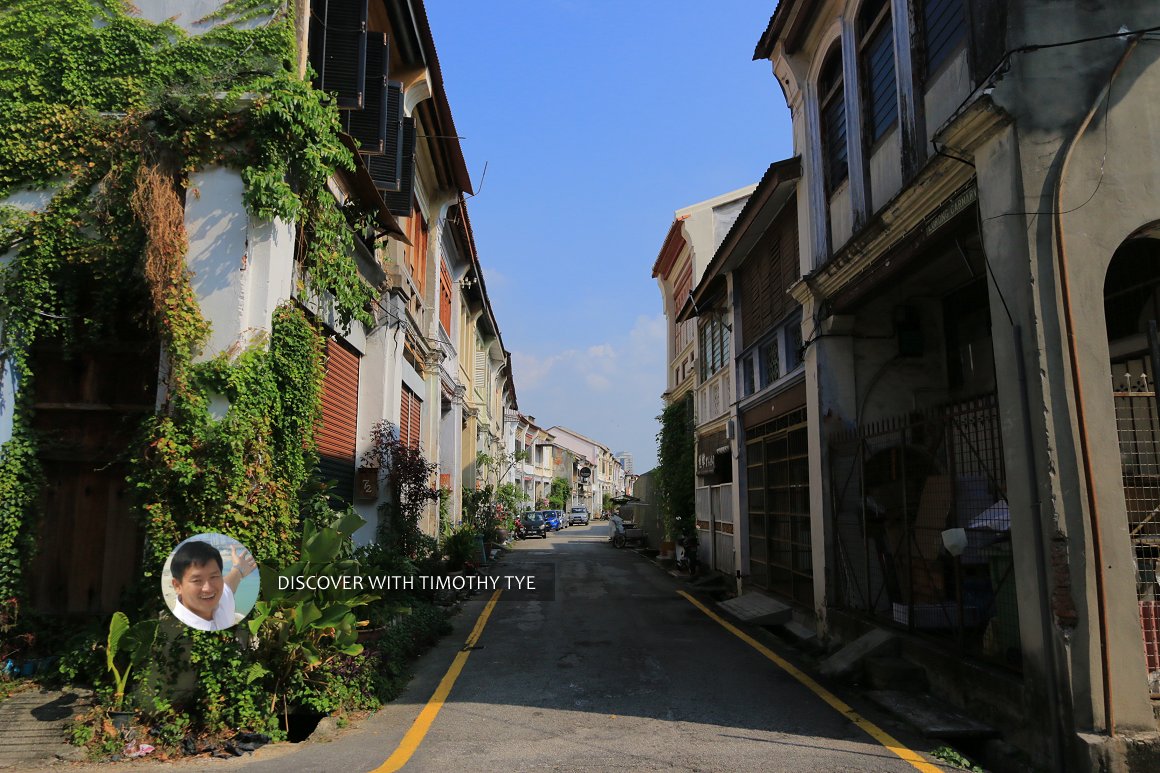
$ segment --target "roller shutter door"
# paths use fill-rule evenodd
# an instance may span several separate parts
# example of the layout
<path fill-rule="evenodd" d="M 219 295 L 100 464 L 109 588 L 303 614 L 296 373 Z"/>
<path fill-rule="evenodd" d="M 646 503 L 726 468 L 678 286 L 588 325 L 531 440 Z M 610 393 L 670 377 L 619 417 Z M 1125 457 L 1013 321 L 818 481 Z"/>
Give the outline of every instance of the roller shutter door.
<path fill-rule="evenodd" d="M 319 472 L 322 479 L 333 481 L 333 497 L 347 503 L 352 502 L 354 487 L 359 375 L 359 357 L 331 338 L 326 344 L 326 368 L 322 400 L 322 419 L 316 433 L 319 456 Z"/>

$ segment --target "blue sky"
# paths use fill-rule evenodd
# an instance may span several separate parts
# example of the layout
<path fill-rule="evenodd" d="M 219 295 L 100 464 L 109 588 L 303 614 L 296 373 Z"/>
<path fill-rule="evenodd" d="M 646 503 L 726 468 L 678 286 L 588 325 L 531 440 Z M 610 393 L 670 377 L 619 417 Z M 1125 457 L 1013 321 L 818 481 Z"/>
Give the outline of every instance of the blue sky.
<path fill-rule="evenodd" d="M 769 163 L 792 154 L 789 113 L 768 62 L 751 62 L 752 52 L 776 4 L 771 0 L 703 2 L 691 0 L 426 0 L 455 123 L 478 195 L 468 204 L 486 282 L 506 348 L 512 352 L 519 409 L 545 427 L 561 424 L 634 456 L 638 473 L 654 467 L 661 392 L 665 389 L 665 330 L 659 291 L 650 271 L 676 209 L 758 181 Z"/>

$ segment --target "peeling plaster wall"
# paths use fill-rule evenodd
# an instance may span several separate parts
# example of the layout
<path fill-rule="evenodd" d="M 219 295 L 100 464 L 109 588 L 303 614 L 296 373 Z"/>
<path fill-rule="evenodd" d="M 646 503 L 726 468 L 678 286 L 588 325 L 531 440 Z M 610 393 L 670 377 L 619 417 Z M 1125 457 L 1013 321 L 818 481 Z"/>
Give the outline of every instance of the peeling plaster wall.
<path fill-rule="evenodd" d="M 1153 43 L 1140 43 L 1114 83 L 1108 104 L 1099 98 L 1126 43 L 1114 39 L 1021 54 L 1013 57 L 1011 72 L 994 86 L 993 101 L 1012 116 L 1014 128 L 991 139 L 976 155 L 986 247 L 1014 321 L 1022 327 L 1029 375 L 1029 416 L 1022 412 L 1018 387 L 1012 383 L 1016 365 L 1012 332 L 992 286 L 992 315 L 1002 418 L 1008 450 L 1009 499 L 1013 511 L 1033 512 L 1037 501 L 1049 566 L 1036 572 L 1035 534 L 1028 522 L 1011 523 L 1020 595 L 1032 590 L 1051 627 L 1045 651 L 1041 616 L 1020 614 L 1030 702 L 1043 699 L 1045 685 L 1032 677 L 1051 669 L 1049 657 L 1056 656 L 1055 680 L 1074 709 L 1068 725 L 1078 731 L 1105 727 L 1092 524 L 1081 461 L 1077 417 L 1062 311 L 1054 221 L 1054 195 L 1067 142 L 1093 105 L 1093 123 L 1073 151 L 1065 182 L 1062 210 L 1085 408 L 1101 530 L 1113 701 L 1118 731 L 1157 729 L 1148 696 L 1135 588 L 1134 563 L 1128 536 L 1114 415 L 1109 386 L 1109 358 L 1102 300 L 1104 279 L 1114 251 L 1133 232 L 1157 219 L 1160 110 L 1160 54 Z M 1060 4 L 1042 1 L 1022 3 L 1010 10 L 1012 43 L 1071 40 L 1155 23 L 1154 15 L 1135 3 L 1085 3 L 1085 14 L 1061 13 Z M 1032 443 L 1028 448 L 1022 428 L 1029 420 Z"/>
<path fill-rule="evenodd" d="M 211 322 L 212 331 L 200 359 L 209 359 L 221 353 L 243 347 L 269 333 L 271 316 L 278 304 L 290 297 L 293 286 L 293 226 L 279 221 L 251 221 L 242 202 L 243 184 L 238 172 L 218 167 L 191 174 L 186 199 L 186 225 L 189 242 L 186 263 L 192 274 L 191 281 L 204 317 Z"/>

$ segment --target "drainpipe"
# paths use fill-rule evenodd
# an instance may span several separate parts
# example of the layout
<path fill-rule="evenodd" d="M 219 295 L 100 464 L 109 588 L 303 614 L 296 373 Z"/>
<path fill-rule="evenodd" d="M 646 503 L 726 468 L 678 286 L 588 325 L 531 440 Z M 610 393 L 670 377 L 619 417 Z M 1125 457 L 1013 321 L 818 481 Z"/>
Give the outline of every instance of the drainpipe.
<path fill-rule="evenodd" d="M 1108 650 L 1108 633 L 1106 595 L 1099 514 L 1084 403 L 1072 305 L 1063 221 L 1063 199 L 1065 179 L 1074 149 L 1088 128 L 1101 103 L 1108 98 L 1112 84 L 1140 40 L 1138 35 L 1131 38 L 1112 71 L 1108 80 L 1066 146 L 1055 189 L 1054 206 L 1055 231 L 1063 309 L 1081 454 L 1091 525 L 1091 533 L 1095 571 L 1105 721 L 1109 736 L 1115 736 L 1113 698 Z"/>

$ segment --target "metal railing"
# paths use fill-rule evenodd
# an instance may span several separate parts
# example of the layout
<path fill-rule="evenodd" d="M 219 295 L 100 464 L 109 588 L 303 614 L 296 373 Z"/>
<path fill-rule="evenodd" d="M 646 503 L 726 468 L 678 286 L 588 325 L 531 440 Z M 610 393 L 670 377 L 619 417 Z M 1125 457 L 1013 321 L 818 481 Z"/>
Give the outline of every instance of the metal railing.
<path fill-rule="evenodd" d="M 719 417 L 728 412 L 731 399 L 731 386 L 730 367 L 724 367 L 697 388 L 696 411 L 696 423 L 700 425 Z"/>
<path fill-rule="evenodd" d="M 1011 514 L 1007 505 L 1002 443 L 995 395 L 870 423 L 830 437 L 830 462 L 836 554 L 836 605 L 941 641 L 961 652 L 1019 669 L 1021 665 L 1017 599 L 1010 541 Z"/>
<path fill-rule="evenodd" d="M 1135 360 L 1113 366 L 1112 384 L 1128 527 L 1135 563 L 1136 587 L 1149 685 L 1152 695 L 1160 693 L 1160 415 L 1155 388 L 1149 377 L 1150 369 L 1146 360 Z"/>

